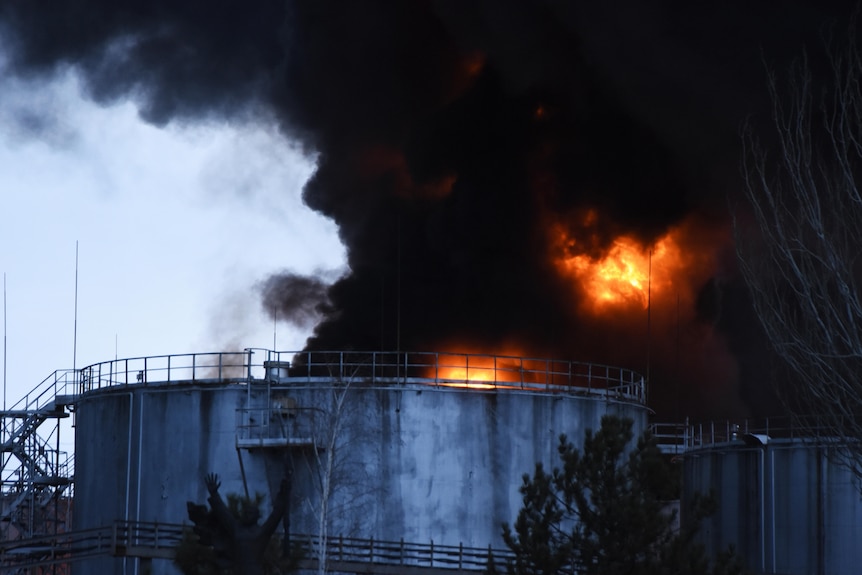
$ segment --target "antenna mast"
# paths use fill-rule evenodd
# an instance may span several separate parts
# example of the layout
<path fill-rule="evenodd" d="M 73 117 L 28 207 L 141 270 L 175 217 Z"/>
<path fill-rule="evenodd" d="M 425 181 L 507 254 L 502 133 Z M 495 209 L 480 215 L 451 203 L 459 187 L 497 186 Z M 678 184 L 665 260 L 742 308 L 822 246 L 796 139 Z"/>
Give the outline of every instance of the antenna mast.
<path fill-rule="evenodd" d="M 78 294 L 78 240 L 76 240 L 75 265 L 75 279 L 74 302 L 74 323 L 73 346 L 73 372 L 76 371 L 77 343 L 77 316 Z"/>
<path fill-rule="evenodd" d="M 6 274 L 4 271 L 3 282 L 3 296 L 4 326 L 3 363 L 3 409 L 5 412 L 7 405 L 7 382 L 6 378 L 7 368 L 7 317 L 6 294 Z"/>

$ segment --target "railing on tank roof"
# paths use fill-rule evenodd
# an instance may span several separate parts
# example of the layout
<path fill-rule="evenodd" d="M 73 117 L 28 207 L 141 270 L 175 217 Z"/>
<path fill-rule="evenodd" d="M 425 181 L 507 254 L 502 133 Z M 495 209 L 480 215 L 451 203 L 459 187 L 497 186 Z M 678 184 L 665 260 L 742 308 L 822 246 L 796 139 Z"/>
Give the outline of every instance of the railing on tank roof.
<path fill-rule="evenodd" d="M 275 351 L 260 349 L 247 349 L 241 352 L 223 352 L 154 356 L 113 360 L 91 365 L 80 370 L 79 392 L 83 393 L 108 387 L 155 383 L 159 384 L 267 380 L 291 382 L 358 381 L 369 384 L 415 383 L 443 387 L 580 393 L 636 402 L 646 403 L 644 378 L 632 370 L 591 363 L 510 356 L 440 352 Z"/>
<path fill-rule="evenodd" d="M 816 416 L 774 416 L 769 418 L 711 421 L 702 423 L 668 424 L 653 424 L 652 429 L 654 435 L 661 441 L 682 445 L 687 449 L 699 448 L 756 438 L 760 441 L 776 439 L 800 439 L 827 438 L 835 435 L 834 430 L 822 424 Z"/>
<path fill-rule="evenodd" d="M 254 377 L 254 368 L 258 367 L 262 375 L 263 363 L 254 364 L 251 350 L 232 352 L 218 352 L 164 355 L 117 359 L 95 364 L 82 368 L 78 379 L 79 393 L 83 393 L 104 388 L 141 384 L 145 385 L 150 382 L 161 384 L 184 383 L 210 383 L 248 380 Z"/>

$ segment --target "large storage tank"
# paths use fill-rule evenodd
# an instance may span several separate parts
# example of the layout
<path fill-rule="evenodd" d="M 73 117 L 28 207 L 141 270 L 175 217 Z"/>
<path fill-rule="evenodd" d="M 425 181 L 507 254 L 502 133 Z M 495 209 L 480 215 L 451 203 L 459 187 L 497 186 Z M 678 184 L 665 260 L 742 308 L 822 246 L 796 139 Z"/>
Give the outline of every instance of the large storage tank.
<path fill-rule="evenodd" d="M 690 501 L 693 494 L 713 492 L 718 501 L 718 512 L 703 522 L 700 538 L 712 555 L 732 544 L 751 572 L 791 575 L 856 575 L 862 564 L 862 547 L 858 544 L 862 529 L 862 495 L 858 478 L 835 460 L 829 450 L 835 448 L 810 439 L 789 436 L 788 430 L 775 429 L 745 433 L 733 425 L 720 434 L 709 432 L 697 436 L 699 447 L 687 451 L 684 456 L 684 497 Z"/>
<path fill-rule="evenodd" d="M 634 419 L 636 433 L 645 429 L 647 412 L 642 378 L 629 370 L 569 362 L 454 354 L 377 353 L 277 353 L 260 350 L 253 353 L 162 357 L 108 362 L 87 368 L 76 406 L 75 530 L 109 525 L 118 520 L 172 523 L 187 522 L 186 501 L 204 503 L 207 496 L 203 478 L 211 470 L 221 475 L 221 493 L 263 493 L 265 514 L 287 468 L 292 468 L 291 532 L 316 534 L 325 501 L 329 535 L 479 547 L 502 547 L 500 523 L 513 521 L 520 506 L 519 486 L 538 460 L 554 466 L 559 435 L 565 433 L 576 443 L 609 412 Z M 130 571 L 129 560 L 102 558 L 82 563 L 77 572 L 121 573 Z M 167 561 L 153 563 L 153 573 L 176 573 Z"/>

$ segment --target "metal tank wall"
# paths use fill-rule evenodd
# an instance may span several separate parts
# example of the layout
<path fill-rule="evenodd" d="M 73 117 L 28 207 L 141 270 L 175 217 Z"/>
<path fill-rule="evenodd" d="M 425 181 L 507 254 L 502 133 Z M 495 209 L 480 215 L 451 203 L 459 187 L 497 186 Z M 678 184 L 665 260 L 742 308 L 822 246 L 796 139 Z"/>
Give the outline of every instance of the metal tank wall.
<path fill-rule="evenodd" d="M 236 410 L 246 404 L 247 391 L 238 384 L 181 385 L 163 386 L 149 384 L 86 393 L 77 401 L 75 416 L 75 493 L 73 530 L 80 530 L 111 525 L 118 520 L 187 523 L 186 500 L 204 504 L 208 495 L 203 480 L 207 472 L 214 471 L 221 475 L 223 496 L 229 493 L 242 493 L 243 487 L 235 442 L 236 432 Z M 144 573 L 136 559 L 98 557 L 72 564 L 73 573 L 133 574 Z M 244 452 L 244 464 L 251 492 L 270 493 L 264 461 L 253 460 Z M 154 560 L 152 573 L 180 573 L 167 560 Z"/>
<path fill-rule="evenodd" d="M 862 562 L 862 547 L 859 542 L 862 531 L 862 494 L 859 482 L 851 472 L 828 457 L 827 448 L 801 439 L 771 439 L 764 444 L 750 435 L 747 441 L 739 440 L 688 451 L 685 455 L 683 488 L 684 498 L 689 502 L 695 492 L 707 493 L 712 490 L 718 501 L 718 512 L 702 523 L 700 538 L 712 555 L 732 544 L 752 572 L 791 575 L 856 575 Z"/>
<path fill-rule="evenodd" d="M 79 398 L 76 408 L 76 459 L 75 530 L 104 526 L 121 519 L 173 523 L 187 522 L 186 501 L 205 503 L 207 495 L 202 477 L 211 470 L 221 475 L 221 494 L 244 492 L 243 474 L 251 494 L 263 493 L 265 514 L 288 463 L 295 472 L 290 509 L 291 531 L 316 534 L 321 500 L 319 481 L 329 453 L 334 453 L 329 534 L 385 540 L 501 547 L 500 524 L 513 521 L 520 505 L 519 487 L 524 473 L 531 473 L 537 461 L 554 466 L 559 434 L 564 433 L 577 442 L 587 428 L 598 429 L 602 415 L 612 413 L 634 418 L 636 433 L 645 428 L 647 411 L 642 404 L 598 396 L 512 390 L 484 390 L 414 384 L 346 387 L 333 381 L 298 384 L 279 380 L 271 385 L 237 383 L 133 385 L 88 392 Z M 137 573 L 134 559 L 102 558 L 75 564 L 75 573 Z M 292 426 L 290 445 L 271 443 L 265 429 L 274 425 Z M 282 406 L 280 423 L 258 411 L 260 405 Z M 168 561 L 155 560 L 152 573 L 177 573 Z M 337 424 L 336 450 L 328 450 L 329 433 Z M 305 442 L 310 430 L 316 436 L 317 450 Z M 340 411 L 335 401 L 344 394 Z"/>
<path fill-rule="evenodd" d="M 638 430 L 646 425 L 646 410 L 641 406 L 589 398 L 514 391 L 492 392 L 467 389 L 409 387 L 402 390 L 372 389 L 348 389 L 338 453 L 342 454 L 333 501 L 334 508 L 350 507 L 349 513 L 332 512 L 338 517 L 330 532 L 350 536 L 435 543 L 483 547 L 488 545 L 501 546 L 500 523 L 513 521 L 520 506 L 519 489 L 523 474 L 532 472 L 538 460 L 549 466 L 555 465 L 559 434 L 565 433 L 576 442 L 587 429 L 598 429 L 603 414 L 614 413 L 634 418 Z M 297 531 L 314 532 L 319 489 L 313 482 L 317 457 L 309 450 L 295 454 L 296 490 L 292 520 Z M 333 390 L 291 387 L 282 390 L 298 406 L 331 404 Z"/>

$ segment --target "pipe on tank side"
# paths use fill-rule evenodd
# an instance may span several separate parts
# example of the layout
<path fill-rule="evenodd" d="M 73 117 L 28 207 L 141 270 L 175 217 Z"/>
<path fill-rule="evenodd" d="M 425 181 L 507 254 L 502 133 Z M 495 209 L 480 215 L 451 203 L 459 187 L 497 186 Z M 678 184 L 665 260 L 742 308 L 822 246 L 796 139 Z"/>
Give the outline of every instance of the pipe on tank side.
<path fill-rule="evenodd" d="M 129 515 L 130 511 L 130 484 L 132 448 L 132 432 L 133 418 L 134 392 L 128 391 L 129 403 L 129 422 L 128 435 L 127 458 L 126 488 L 125 507 L 125 520 L 128 525 L 130 519 Z M 128 557 L 123 557 L 123 573 L 126 575 L 127 569 Z"/>
<path fill-rule="evenodd" d="M 772 562 L 771 567 L 773 572 L 776 570 L 776 545 L 775 522 L 775 449 L 770 450 L 771 462 L 771 494 L 770 492 L 771 499 L 771 540 L 772 550 L 771 548 Z"/>
<path fill-rule="evenodd" d="M 134 392 L 128 392 L 129 402 L 129 421 L 128 434 L 127 457 L 126 487 L 125 508 L 124 518 L 127 524 L 130 522 L 130 494 L 132 447 L 132 431 L 134 419 Z M 143 424 L 143 419 L 144 409 L 142 396 L 139 406 L 139 431 L 137 477 L 136 514 L 136 519 L 140 522 L 141 486 L 142 458 Z M 128 557 L 123 557 L 123 571 L 124 575 L 128 572 Z M 134 575 L 138 575 L 140 561 L 135 561 Z"/>
<path fill-rule="evenodd" d="M 139 404 L 139 429 L 137 482 L 136 521 L 141 521 L 140 513 L 141 497 L 142 449 L 143 444 L 144 398 L 143 392 Z M 141 562 L 140 558 L 135 563 L 135 575 L 139 575 L 139 570 Z"/>
<path fill-rule="evenodd" d="M 766 538 L 765 533 L 765 452 L 765 445 L 759 449 L 760 453 L 761 488 L 760 499 L 760 520 L 761 542 L 761 569 L 765 574 L 766 570 L 765 560 L 766 558 L 765 542 Z"/>

